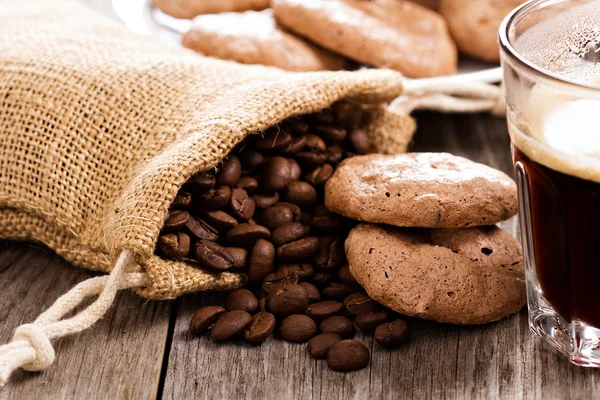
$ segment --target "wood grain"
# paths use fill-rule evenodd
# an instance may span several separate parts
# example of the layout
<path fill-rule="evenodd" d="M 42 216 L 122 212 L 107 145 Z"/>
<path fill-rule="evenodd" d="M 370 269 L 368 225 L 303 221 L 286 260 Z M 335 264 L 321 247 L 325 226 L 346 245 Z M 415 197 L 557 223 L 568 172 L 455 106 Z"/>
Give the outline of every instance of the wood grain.
<path fill-rule="evenodd" d="M 39 393 L 46 393 L 50 399 L 156 399 L 169 322 L 170 302 L 148 302 L 132 293 L 118 293 L 115 303 L 104 319 L 83 333 L 65 338 L 55 343 L 56 360 L 53 366 L 43 373 L 32 373 L 21 370 L 14 373 L 8 385 L 0 391 L 0 399 L 24 399 L 39 398 Z M 46 249 L 38 246 L 12 242 L 0 242 L 0 343 L 8 343 L 17 325 L 31 322 L 60 296 L 77 283 L 94 275 L 73 267 Z"/>

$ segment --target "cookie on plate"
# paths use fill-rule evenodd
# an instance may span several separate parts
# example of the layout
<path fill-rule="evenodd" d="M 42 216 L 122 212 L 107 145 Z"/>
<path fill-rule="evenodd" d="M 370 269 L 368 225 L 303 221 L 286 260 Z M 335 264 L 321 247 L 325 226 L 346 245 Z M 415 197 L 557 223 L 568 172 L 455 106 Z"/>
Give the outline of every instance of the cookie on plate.
<path fill-rule="evenodd" d="M 183 37 L 182 45 L 205 55 L 217 58 L 236 61 L 247 64 L 259 64 L 272 66 L 291 71 L 305 71 L 336 70 L 343 69 L 347 63 L 345 59 L 315 45 L 276 26 L 271 9 L 258 12 L 250 11 L 239 13 L 226 13 L 211 15 L 204 15 L 196 17 L 191 28 Z"/>
<path fill-rule="evenodd" d="M 270 0 L 152 0 L 152 6 L 159 9 L 166 14 L 176 18 L 187 19 L 191 19 L 202 14 L 211 14 L 225 12 L 229 12 L 253 10 L 262 10 L 269 7 Z"/>
<path fill-rule="evenodd" d="M 494 224 L 515 215 L 517 211 L 517 191 L 515 182 L 503 172 L 448 153 L 406 153 L 398 155 L 374 154 L 349 158 L 342 162 L 325 186 L 325 203 L 328 209 L 350 218 L 368 222 L 383 223 L 402 227 L 457 228 Z"/>
<path fill-rule="evenodd" d="M 352 274 L 374 300 L 402 314 L 442 322 L 458 324 L 480 324 L 497 320 L 517 312 L 525 305 L 526 297 L 521 245 L 508 233 L 495 226 L 447 230 L 410 230 L 371 224 L 360 224 L 351 231 L 345 243 L 347 257 Z"/>
<path fill-rule="evenodd" d="M 452 35 L 460 51 L 469 56 L 491 62 L 499 62 L 499 51 L 497 42 L 498 30 L 503 19 L 515 8 L 527 0 L 440 0 L 439 10 L 446 20 Z"/>
<path fill-rule="evenodd" d="M 400 0 L 375 0 L 371 1 L 353 0 L 273 0 L 271 4 L 277 21 L 286 28 L 326 48 L 356 61 L 374 66 L 395 69 L 412 78 L 417 78 L 452 74 L 456 72 L 457 58 L 457 49 L 450 36 L 445 22 L 439 14 L 413 3 Z"/>

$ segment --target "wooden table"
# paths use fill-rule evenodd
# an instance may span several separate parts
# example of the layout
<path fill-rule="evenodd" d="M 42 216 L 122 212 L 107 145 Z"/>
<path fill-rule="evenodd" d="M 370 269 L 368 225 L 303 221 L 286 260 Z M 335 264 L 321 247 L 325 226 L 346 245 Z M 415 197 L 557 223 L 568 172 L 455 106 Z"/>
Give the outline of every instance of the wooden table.
<path fill-rule="evenodd" d="M 579 399 L 600 398 L 600 370 L 574 367 L 528 332 L 526 310 L 496 323 L 480 326 L 456 326 L 409 319 L 411 339 L 409 344 L 397 350 L 385 350 L 373 342 L 372 337 L 358 333 L 357 337 L 371 349 L 372 358 L 369 367 L 357 372 L 342 374 L 329 370 L 325 362 L 312 359 L 305 351 L 305 345 L 288 343 L 272 338 L 259 348 L 241 342 L 215 345 L 206 338 L 192 338 L 186 332 L 192 313 L 202 305 L 219 303 L 219 294 L 191 294 L 171 302 L 149 302 L 130 293 L 120 293 L 113 307 L 104 319 L 90 330 L 56 342 L 56 363 L 44 373 L 15 372 L 8 386 L 0 390 L 0 399 L 61 398 L 107 399 L 247 398 L 355 399 L 404 398 L 426 399 L 501 398 Z M 41 245 L 0 241 L 0 342 L 5 343 L 19 324 L 32 321 L 74 284 L 94 275 L 72 267 Z M 505 121 L 485 115 L 452 116 L 435 114 L 418 114 L 419 127 L 412 149 L 418 151 L 448 151 L 491 166 L 512 174 L 508 138 Z M 97 7 L 110 13 L 110 5 L 104 0 L 86 0 Z M 503 224 L 504 229 L 516 232 L 515 219 Z"/>

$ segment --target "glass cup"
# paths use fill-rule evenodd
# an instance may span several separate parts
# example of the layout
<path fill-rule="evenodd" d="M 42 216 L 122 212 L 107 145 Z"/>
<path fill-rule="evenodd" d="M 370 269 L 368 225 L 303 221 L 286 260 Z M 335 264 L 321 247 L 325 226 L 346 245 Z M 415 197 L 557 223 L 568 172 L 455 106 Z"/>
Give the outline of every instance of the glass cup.
<path fill-rule="evenodd" d="M 512 12 L 503 22 L 499 35 L 507 108 L 507 118 L 519 193 L 519 215 L 525 261 L 530 330 L 566 355 L 573 364 L 600 367 L 600 0 L 535 0 L 526 3 Z"/>

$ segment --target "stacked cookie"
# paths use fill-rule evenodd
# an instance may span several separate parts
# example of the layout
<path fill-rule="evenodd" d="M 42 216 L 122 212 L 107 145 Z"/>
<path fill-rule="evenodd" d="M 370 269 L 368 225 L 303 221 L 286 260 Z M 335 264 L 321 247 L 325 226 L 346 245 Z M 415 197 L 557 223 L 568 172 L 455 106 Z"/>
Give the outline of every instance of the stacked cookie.
<path fill-rule="evenodd" d="M 350 158 L 341 164 L 325 187 L 325 204 L 329 210 L 364 222 L 351 231 L 345 244 L 346 253 L 352 274 L 374 300 L 402 314 L 443 322 L 462 324 L 476 324 L 494 321 L 519 311 L 524 306 L 526 299 L 521 246 L 512 236 L 494 225 L 513 216 L 517 210 L 516 184 L 504 173 L 459 157 L 444 153 L 408 153 L 395 156 L 375 154 Z"/>

